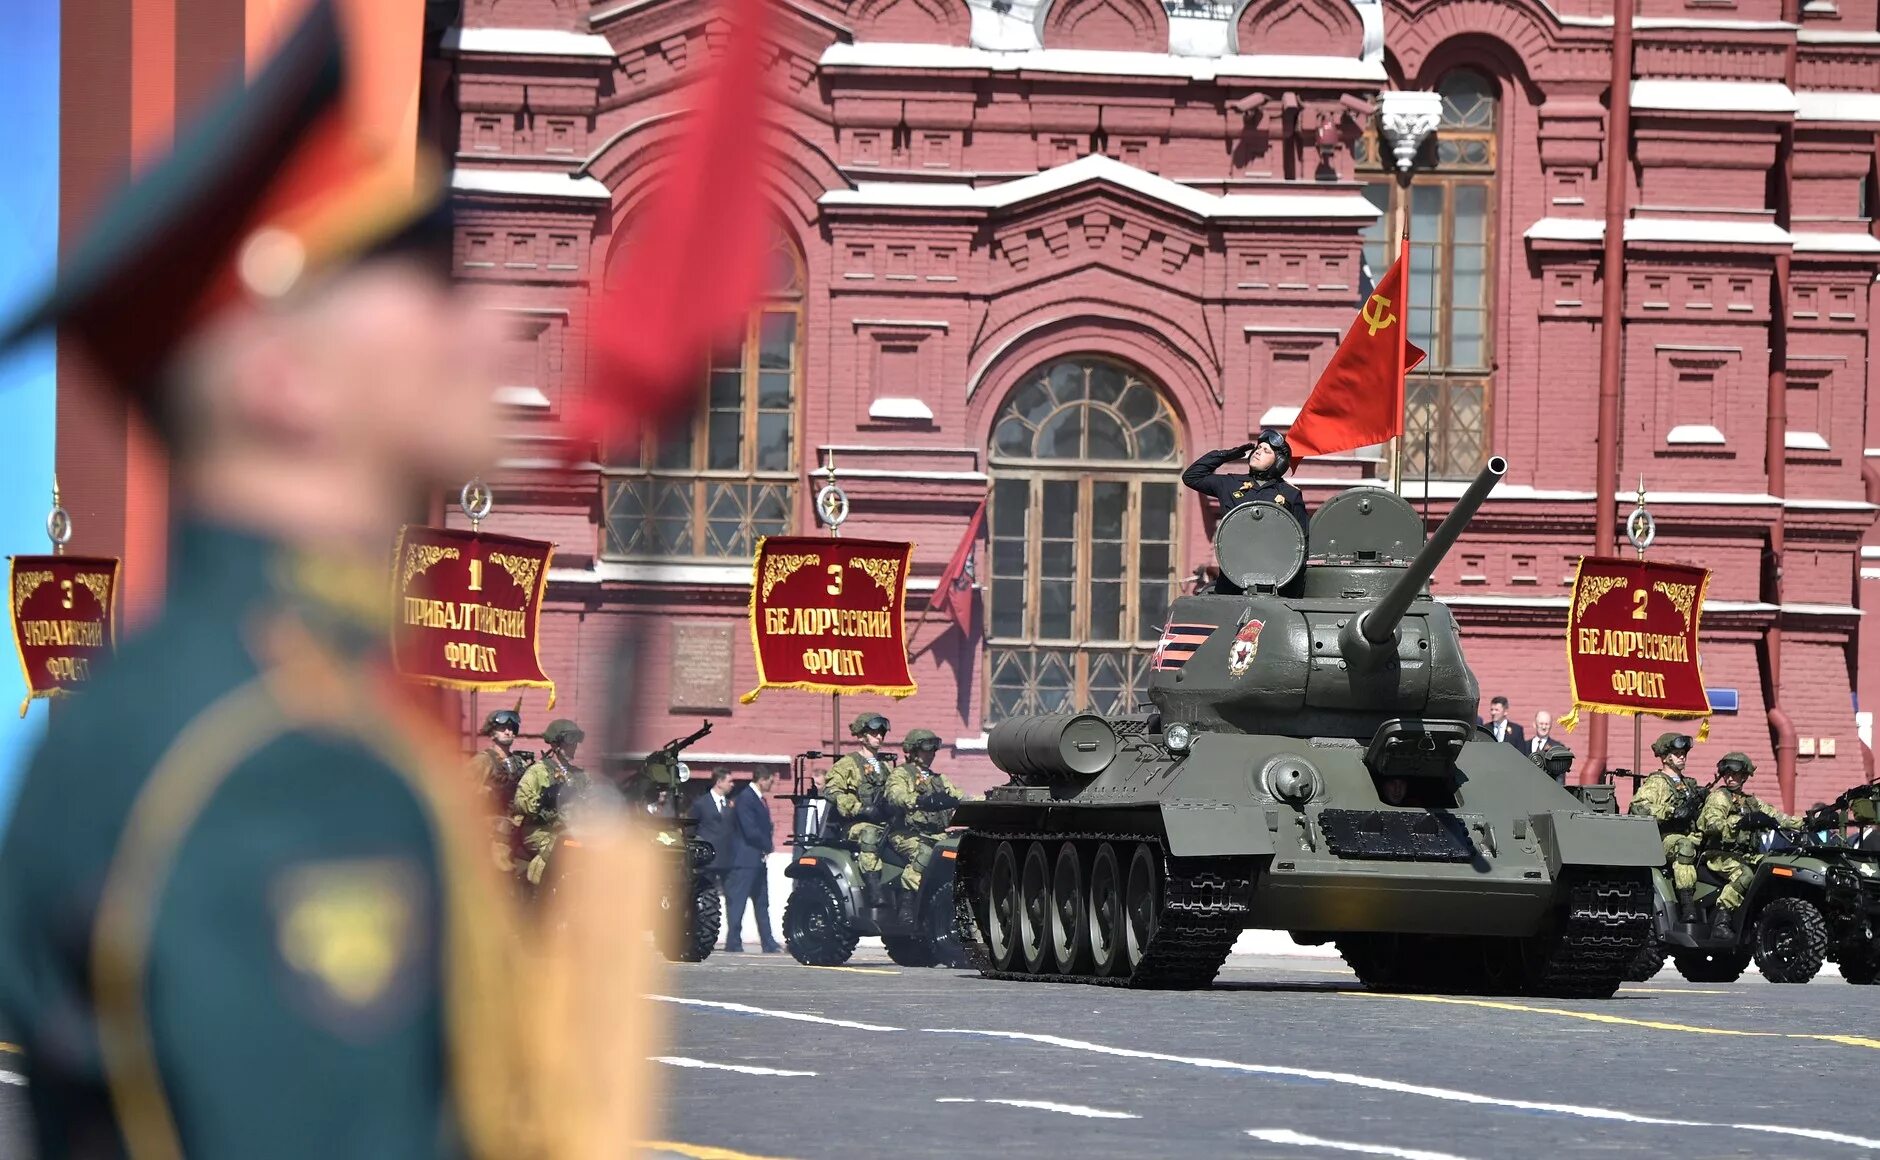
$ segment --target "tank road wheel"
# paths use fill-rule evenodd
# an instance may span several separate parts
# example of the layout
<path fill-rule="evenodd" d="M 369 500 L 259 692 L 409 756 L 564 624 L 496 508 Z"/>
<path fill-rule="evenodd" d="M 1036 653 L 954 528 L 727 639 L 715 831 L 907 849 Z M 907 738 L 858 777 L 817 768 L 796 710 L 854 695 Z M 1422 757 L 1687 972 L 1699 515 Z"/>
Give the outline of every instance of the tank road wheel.
<path fill-rule="evenodd" d="M 982 929 L 992 966 L 999 971 L 1011 971 L 1020 969 L 1018 922 L 1019 901 L 1017 856 L 1010 841 L 1000 841 L 996 848 L 987 884 Z"/>
<path fill-rule="evenodd" d="M 1864 952 L 1857 955 L 1844 951 L 1838 964 L 1840 973 L 1848 983 L 1858 985 L 1874 985 L 1880 978 L 1880 945 L 1870 944 L 1864 948 Z"/>
<path fill-rule="evenodd" d="M 1129 969 L 1124 952 L 1124 906 L 1121 870 L 1114 847 L 1107 841 L 1098 846 L 1092 861 L 1088 885 L 1086 915 L 1093 970 L 1099 977 L 1110 977 L 1127 974 Z"/>
<path fill-rule="evenodd" d="M 1089 956 L 1088 914 L 1083 886 L 1082 865 L 1076 843 L 1066 840 L 1060 844 L 1056 858 L 1050 898 L 1051 905 L 1050 926 L 1052 955 L 1057 972 L 1074 975 L 1087 973 Z"/>
<path fill-rule="evenodd" d="M 1128 969 L 1133 973 L 1143 962 L 1160 924 L 1162 901 L 1160 876 L 1153 850 L 1148 843 L 1136 843 L 1130 865 L 1125 898 L 1126 921 L 1124 931 Z"/>
<path fill-rule="evenodd" d="M 1041 841 L 1032 841 L 1027 848 L 1020 878 L 1019 910 L 1018 919 L 1020 953 L 1025 969 L 1034 974 L 1048 973 L 1052 966 L 1050 932 L 1051 908 L 1050 902 L 1051 862 Z"/>
<path fill-rule="evenodd" d="M 826 878 L 799 879 L 786 902 L 783 918 L 783 929 L 787 948 L 798 962 L 810 966 L 836 966 L 846 962 L 852 955 L 859 940 L 858 934 L 847 924 L 836 889 Z"/>
<path fill-rule="evenodd" d="M 1754 940 L 1754 957 L 1760 971 L 1771 983 L 1807 983 L 1818 973 L 1825 959 L 1828 943 L 1827 925 L 1819 909 L 1810 901 L 1794 897 L 1781 897 L 1770 902 L 1762 910 L 1757 921 Z"/>
<path fill-rule="evenodd" d="M 1714 951 L 1691 949 L 1680 949 L 1672 951 L 1672 961 L 1679 974 L 1687 981 L 1697 983 L 1727 983 L 1736 981 L 1747 967 L 1751 957 L 1751 950 L 1733 948 L 1728 950 Z"/>

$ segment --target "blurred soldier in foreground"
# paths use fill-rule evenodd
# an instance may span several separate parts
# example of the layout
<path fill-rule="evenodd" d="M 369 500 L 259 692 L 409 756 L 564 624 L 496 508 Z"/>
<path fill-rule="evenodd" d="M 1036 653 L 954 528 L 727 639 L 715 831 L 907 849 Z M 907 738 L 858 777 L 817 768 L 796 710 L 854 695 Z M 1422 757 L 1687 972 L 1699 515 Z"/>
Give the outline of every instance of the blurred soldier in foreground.
<path fill-rule="evenodd" d="M 524 874 L 530 886 L 540 886 L 552 853 L 566 829 L 568 816 L 588 787 L 587 774 L 572 762 L 585 734 L 569 719 L 556 719 L 544 730 L 543 739 L 549 748 L 542 758 L 528 768 L 516 788 L 513 807 L 523 832 L 523 845 L 532 855 Z"/>
<path fill-rule="evenodd" d="M 1743 790 L 1745 781 L 1754 773 L 1754 763 L 1742 752 L 1730 752 L 1720 760 L 1717 767 L 1720 783 L 1711 789 L 1699 813 L 1697 825 L 1702 837 L 1706 864 L 1715 872 L 1729 877 L 1719 894 L 1711 935 L 1723 939 L 1734 937 L 1735 919 L 1761 855 L 1757 853 L 1759 833 L 1769 829 L 1798 827 L 1802 821 L 1773 809 Z"/>
<path fill-rule="evenodd" d="M 878 905 L 882 864 L 879 851 L 885 832 L 882 796 L 890 769 L 879 752 L 890 726 L 888 719 L 877 713 L 858 714 L 849 728 L 852 735 L 858 738 L 863 748 L 841 756 L 832 766 L 825 782 L 824 796 L 832 808 L 831 829 L 859 845 L 857 865 L 862 872 L 867 905 Z"/>
<path fill-rule="evenodd" d="M 645 1018 L 651 898 L 586 899 L 578 944 L 557 929 L 530 936 L 488 862 L 482 805 L 453 765 L 455 744 L 411 712 L 382 659 L 388 631 L 387 551 L 398 523 L 437 485 L 456 482 L 490 459 L 491 328 L 449 286 L 447 224 L 410 185 L 358 181 L 373 148 L 349 130 L 366 84 L 348 93 L 339 21 L 327 0 L 316 0 L 279 55 L 134 184 L 70 254 L 52 296 L 0 344 L 54 324 L 142 407 L 172 448 L 178 524 L 167 609 L 84 694 L 60 704 L 0 847 L 0 1022 L 20 1046 L 41 1156 L 296 1160 L 342 1156 L 517 1158 L 619 1155 L 644 1134 Z M 636 869 L 636 843 L 609 841 L 617 865 Z M 531 993 L 531 1019 L 513 1018 L 513 995 Z"/>
<path fill-rule="evenodd" d="M 1661 760 L 1661 768 L 1643 779 L 1629 807 L 1628 813 L 1652 818 L 1658 824 L 1682 921 L 1695 922 L 1699 918 L 1693 897 L 1697 881 L 1698 836 L 1697 829 L 1699 812 L 1705 799 L 1704 787 L 1684 772 L 1693 741 L 1689 735 L 1665 732 L 1652 744 L 1652 753 Z"/>
<path fill-rule="evenodd" d="M 897 892 L 896 907 L 900 919 L 910 924 L 915 921 L 915 907 L 924 869 L 937 842 L 946 830 L 954 807 L 963 799 L 957 787 L 932 767 L 941 738 L 929 729 L 912 729 L 903 742 L 904 761 L 889 774 L 883 795 L 900 817 L 889 836 L 889 844 L 907 865 L 899 880 L 902 889 Z"/>

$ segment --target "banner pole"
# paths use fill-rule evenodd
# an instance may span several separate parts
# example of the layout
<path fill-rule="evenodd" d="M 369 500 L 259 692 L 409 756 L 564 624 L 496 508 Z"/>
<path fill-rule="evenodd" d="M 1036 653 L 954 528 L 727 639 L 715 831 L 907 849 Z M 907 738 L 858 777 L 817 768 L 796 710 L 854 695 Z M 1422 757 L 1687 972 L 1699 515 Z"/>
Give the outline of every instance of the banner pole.
<path fill-rule="evenodd" d="M 1393 223 L 1396 261 L 1403 263 L 1402 287 L 1396 307 L 1399 321 L 1397 331 L 1394 388 L 1397 396 L 1399 434 L 1391 439 L 1391 489 L 1394 494 L 1402 496 L 1402 460 L 1406 444 L 1407 424 L 1407 395 L 1405 373 L 1407 333 L 1411 318 L 1409 309 L 1410 281 L 1408 262 L 1409 214 L 1413 169 L 1403 169 L 1398 174 L 1399 188 Z"/>
<path fill-rule="evenodd" d="M 841 727 L 840 692 L 831 694 L 832 727 L 830 753 L 835 757 L 839 757 L 842 731 Z M 835 452 L 832 448 L 825 451 L 825 462 L 829 484 L 834 487 L 836 479 Z M 831 525 L 832 538 L 840 539 L 842 521 L 837 521 Z"/>
<path fill-rule="evenodd" d="M 1642 714 L 1634 713 L 1633 745 L 1634 757 L 1632 769 L 1635 778 L 1642 770 L 1643 743 L 1642 738 Z M 1645 560 L 1648 542 L 1635 537 L 1634 543 L 1637 558 L 1641 563 Z M 1645 507 L 1645 481 L 1641 473 L 1636 503 L 1641 510 Z M 1635 780 L 1633 784 L 1635 788 L 1639 783 Z"/>

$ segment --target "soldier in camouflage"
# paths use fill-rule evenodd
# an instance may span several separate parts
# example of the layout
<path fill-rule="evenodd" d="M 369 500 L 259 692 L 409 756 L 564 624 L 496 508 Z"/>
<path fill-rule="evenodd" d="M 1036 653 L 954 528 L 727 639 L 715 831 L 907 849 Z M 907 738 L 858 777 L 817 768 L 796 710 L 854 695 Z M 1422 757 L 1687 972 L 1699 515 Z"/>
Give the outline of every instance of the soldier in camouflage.
<path fill-rule="evenodd" d="M 1661 768 L 1645 778 L 1634 795 L 1628 813 L 1657 821 L 1682 921 L 1689 923 L 1699 918 L 1693 896 L 1697 882 L 1698 834 L 1697 819 L 1705 797 L 1704 787 L 1684 772 L 1693 741 L 1689 735 L 1665 732 L 1652 744 L 1652 752 L 1661 762 Z"/>
<path fill-rule="evenodd" d="M 513 746 L 522 726 L 518 709 L 495 709 L 488 714 L 478 735 L 489 738 L 489 744 L 470 759 L 469 774 L 489 802 L 492 814 L 491 851 L 493 861 L 504 873 L 514 873 L 517 864 L 515 859 L 517 828 L 512 812 L 515 789 L 529 763 L 524 755 L 513 752 Z"/>
<path fill-rule="evenodd" d="M 551 856 L 566 829 L 568 811 L 587 784 L 587 774 L 572 762 L 585 733 L 571 720 L 557 718 L 543 732 L 543 740 L 549 747 L 540 760 L 530 766 L 519 781 L 512 804 L 523 832 L 523 845 L 532 856 L 523 873 L 530 886 L 541 885 Z"/>
<path fill-rule="evenodd" d="M 907 864 L 899 880 L 902 889 L 897 893 L 896 908 L 903 920 L 912 923 L 923 870 L 950 821 L 953 808 L 963 799 L 955 784 L 931 767 L 941 739 L 929 729 L 912 729 L 903 742 L 904 761 L 889 774 L 885 788 L 886 801 L 899 816 L 887 839 L 891 847 Z"/>
<path fill-rule="evenodd" d="M 860 846 L 857 864 L 863 875 L 864 888 L 869 905 L 878 904 L 882 863 L 879 852 L 885 833 L 886 808 L 881 798 L 890 769 L 879 752 L 890 726 L 887 717 L 877 713 L 863 713 L 852 721 L 849 732 L 859 740 L 863 748 L 844 755 L 834 763 L 825 781 L 824 794 L 832 812 L 832 828 Z"/>
<path fill-rule="evenodd" d="M 1720 784 L 1711 789 L 1698 815 L 1698 828 L 1702 836 L 1706 866 L 1729 879 L 1719 895 L 1719 905 L 1711 932 L 1712 938 L 1725 939 L 1734 937 L 1736 915 L 1742 904 L 1761 855 L 1755 852 L 1759 832 L 1769 829 L 1798 827 L 1802 821 L 1773 809 L 1743 790 L 1744 783 L 1756 769 L 1748 755 L 1733 751 L 1720 760 L 1717 767 Z"/>

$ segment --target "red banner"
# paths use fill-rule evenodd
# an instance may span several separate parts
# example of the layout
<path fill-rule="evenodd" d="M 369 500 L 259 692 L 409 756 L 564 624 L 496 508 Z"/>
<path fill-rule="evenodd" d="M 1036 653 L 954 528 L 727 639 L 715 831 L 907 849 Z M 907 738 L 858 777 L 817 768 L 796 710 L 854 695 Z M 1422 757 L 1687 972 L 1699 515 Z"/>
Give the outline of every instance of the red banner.
<path fill-rule="evenodd" d="M 401 530 L 394 559 L 396 606 L 393 652 L 396 671 L 407 678 L 448 688 L 487 691 L 529 687 L 548 689 L 550 708 L 554 707 L 555 685 L 543 672 L 537 652 L 538 622 L 554 545 L 545 542 L 422 526 L 406 526 Z"/>
<path fill-rule="evenodd" d="M 1711 712 L 1698 660 L 1699 626 L 1710 573 L 1704 568 L 1620 558 L 1583 557 L 1579 563 L 1569 609 L 1567 632 L 1569 671 L 1574 708 L 1561 722 L 1571 729 L 1580 710 L 1629 715 L 1647 714 L 1670 719 L 1706 718 Z"/>
<path fill-rule="evenodd" d="M 917 691 L 908 667 L 903 628 L 904 595 L 912 549 L 910 543 L 799 537 L 768 537 L 761 539 L 754 563 L 750 610 L 752 635 L 760 684 L 741 700 L 748 704 L 766 687 L 833 693 L 876 693 L 901 698 Z"/>
<path fill-rule="evenodd" d="M 106 658 L 115 650 L 115 610 L 120 561 L 114 558 L 59 556 L 12 556 L 9 586 L 14 640 L 29 692 L 20 709 L 23 718 L 32 699 L 69 693 L 85 685 L 93 676 L 93 662 Z"/>

